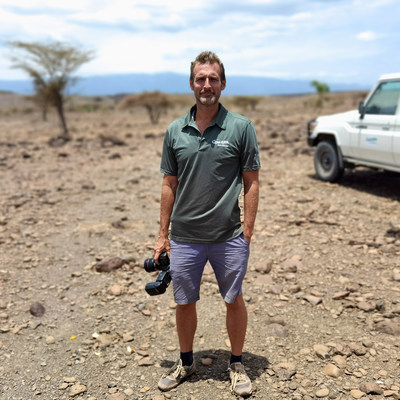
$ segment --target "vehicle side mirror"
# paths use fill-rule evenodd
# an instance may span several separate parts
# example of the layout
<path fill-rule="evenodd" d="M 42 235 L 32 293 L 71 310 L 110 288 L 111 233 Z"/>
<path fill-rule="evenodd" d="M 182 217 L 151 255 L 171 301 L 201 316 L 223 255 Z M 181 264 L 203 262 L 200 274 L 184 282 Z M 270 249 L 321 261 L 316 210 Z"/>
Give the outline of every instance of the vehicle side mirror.
<path fill-rule="evenodd" d="M 360 115 L 360 119 L 363 119 L 365 115 L 365 106 L 363 101 L 362 100 L 359 104 L 359 108 L 358 108 Z"/>

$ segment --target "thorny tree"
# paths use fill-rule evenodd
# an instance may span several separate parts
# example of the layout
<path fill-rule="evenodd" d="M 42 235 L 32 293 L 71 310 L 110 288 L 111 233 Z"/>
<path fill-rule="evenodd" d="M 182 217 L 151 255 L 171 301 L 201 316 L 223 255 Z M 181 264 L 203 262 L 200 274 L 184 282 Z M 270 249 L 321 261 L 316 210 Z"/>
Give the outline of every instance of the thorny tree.
<path fill-rule="evenodd" d="M 67 125 L 64 110 L 64 98 L 67 87 L 75 82 L 77 78 L 71 75 L 83 64 L 90 61 L 94 56 L 93 51 L 81 50 L 66 43 L 55 41 L 47 43 L 29 42 L 13 41 L 8 43 L 15 52 L 10 56 L 13 68 L 21 69 L 27 73 L 32 78 L 35 92 L 36 101 L 40 106 L 42 110 L 43 116 L 45 116 L 48 106 L 54 106 L 60 119 L 62 134 L 59 138 L 61 142 L 65 142 L 71 139 Z"/>
<path fill-rule="evenodd" d="M 329 85 L 325 83 L 315 80 L 314 80 L 310 82 L 310 85 L 314 87 L 318 95 L 317 107 L 321 108 L 323 104 L 325 97 L 326 93 L 329 93 L 330 89 Z"/>
<path fill-rule="evenodd" d="M 123 109 L 127 109 L 139 106 L 143 107 L 147 110 L 150 120 L 152 124 L 157 124 L 162 114 L 166 112 L 168 108 L 172 107 L 172 104 L 167 95 L 163 93 L 158 91 L 152 92 L 144 92 L 140 94 L 136 95 L 129 95 L 123 98 L 119 104 L 117 108 Z"/>

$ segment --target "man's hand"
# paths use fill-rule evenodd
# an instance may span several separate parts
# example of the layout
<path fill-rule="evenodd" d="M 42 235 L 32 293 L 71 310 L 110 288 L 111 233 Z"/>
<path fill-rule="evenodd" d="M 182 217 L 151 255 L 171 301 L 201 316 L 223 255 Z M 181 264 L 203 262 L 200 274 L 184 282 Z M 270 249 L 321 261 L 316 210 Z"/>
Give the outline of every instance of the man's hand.
<path fill-rule="evenodd" d="M 170 243 L 168 237 L 163 237 L 159 236 L 154 248 L 154 253 L 153 257 L 156 263 L 159 264 L 158 259 L 161 253 L 165 252 L 166 251 L 168 255 L 169 258 L 170 256 Z"/>
<path fill-rule="evenodd" d="M 243 233 L 243 235 L 249 244 L 250 244 L 251 240 L 251 239 L 253 232 L 246 231 L 244 228 Z"/>

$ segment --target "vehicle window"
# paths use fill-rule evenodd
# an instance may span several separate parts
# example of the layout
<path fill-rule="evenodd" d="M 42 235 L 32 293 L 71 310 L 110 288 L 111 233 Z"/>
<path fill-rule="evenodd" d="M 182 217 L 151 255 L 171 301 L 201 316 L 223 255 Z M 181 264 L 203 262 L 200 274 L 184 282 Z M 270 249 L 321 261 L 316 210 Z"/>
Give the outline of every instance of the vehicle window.
<path fill-rule="evenodd" d="M 396 113 L 400 97 L 400 82 L 385 82 L 380 84 L 366 105 L 365 110 L 365 114 L 395 115 Z"/>

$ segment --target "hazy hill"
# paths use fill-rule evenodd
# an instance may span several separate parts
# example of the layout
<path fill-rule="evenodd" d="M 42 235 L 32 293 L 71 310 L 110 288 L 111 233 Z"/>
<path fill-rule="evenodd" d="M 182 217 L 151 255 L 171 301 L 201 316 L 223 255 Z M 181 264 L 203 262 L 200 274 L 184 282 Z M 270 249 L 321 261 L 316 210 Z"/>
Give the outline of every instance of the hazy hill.
<path fill-rule="evenodd" d="M 131 73 L 129 74 L 119 74 L 91 76 L 82 78 L 71 88 L 71 93 L 78 93 L 82 95 L 113 95 L 121 93 L 139 93 L 145 91 L 153 91 L 157 90 L 167 93 L 190 93 L 188 76 L 183 74 L 167 73 L 148 74 L 140 73 Z M 287 80 L 264 77 L 236 76 L 231 76 L 227 78 L 227 86 L 224 92 L 225 95 L 278 95 L 297 94 L 314 92 L 309 81 L 301 80 Z M 0 91 L 9 91 L 22 94 L 31 94 L 33 90 L 30 80 L 0 80 Z M 332 91 L 365 90 L 370 88 L 355 84 L 332 84 L 328 83 Z"/>

